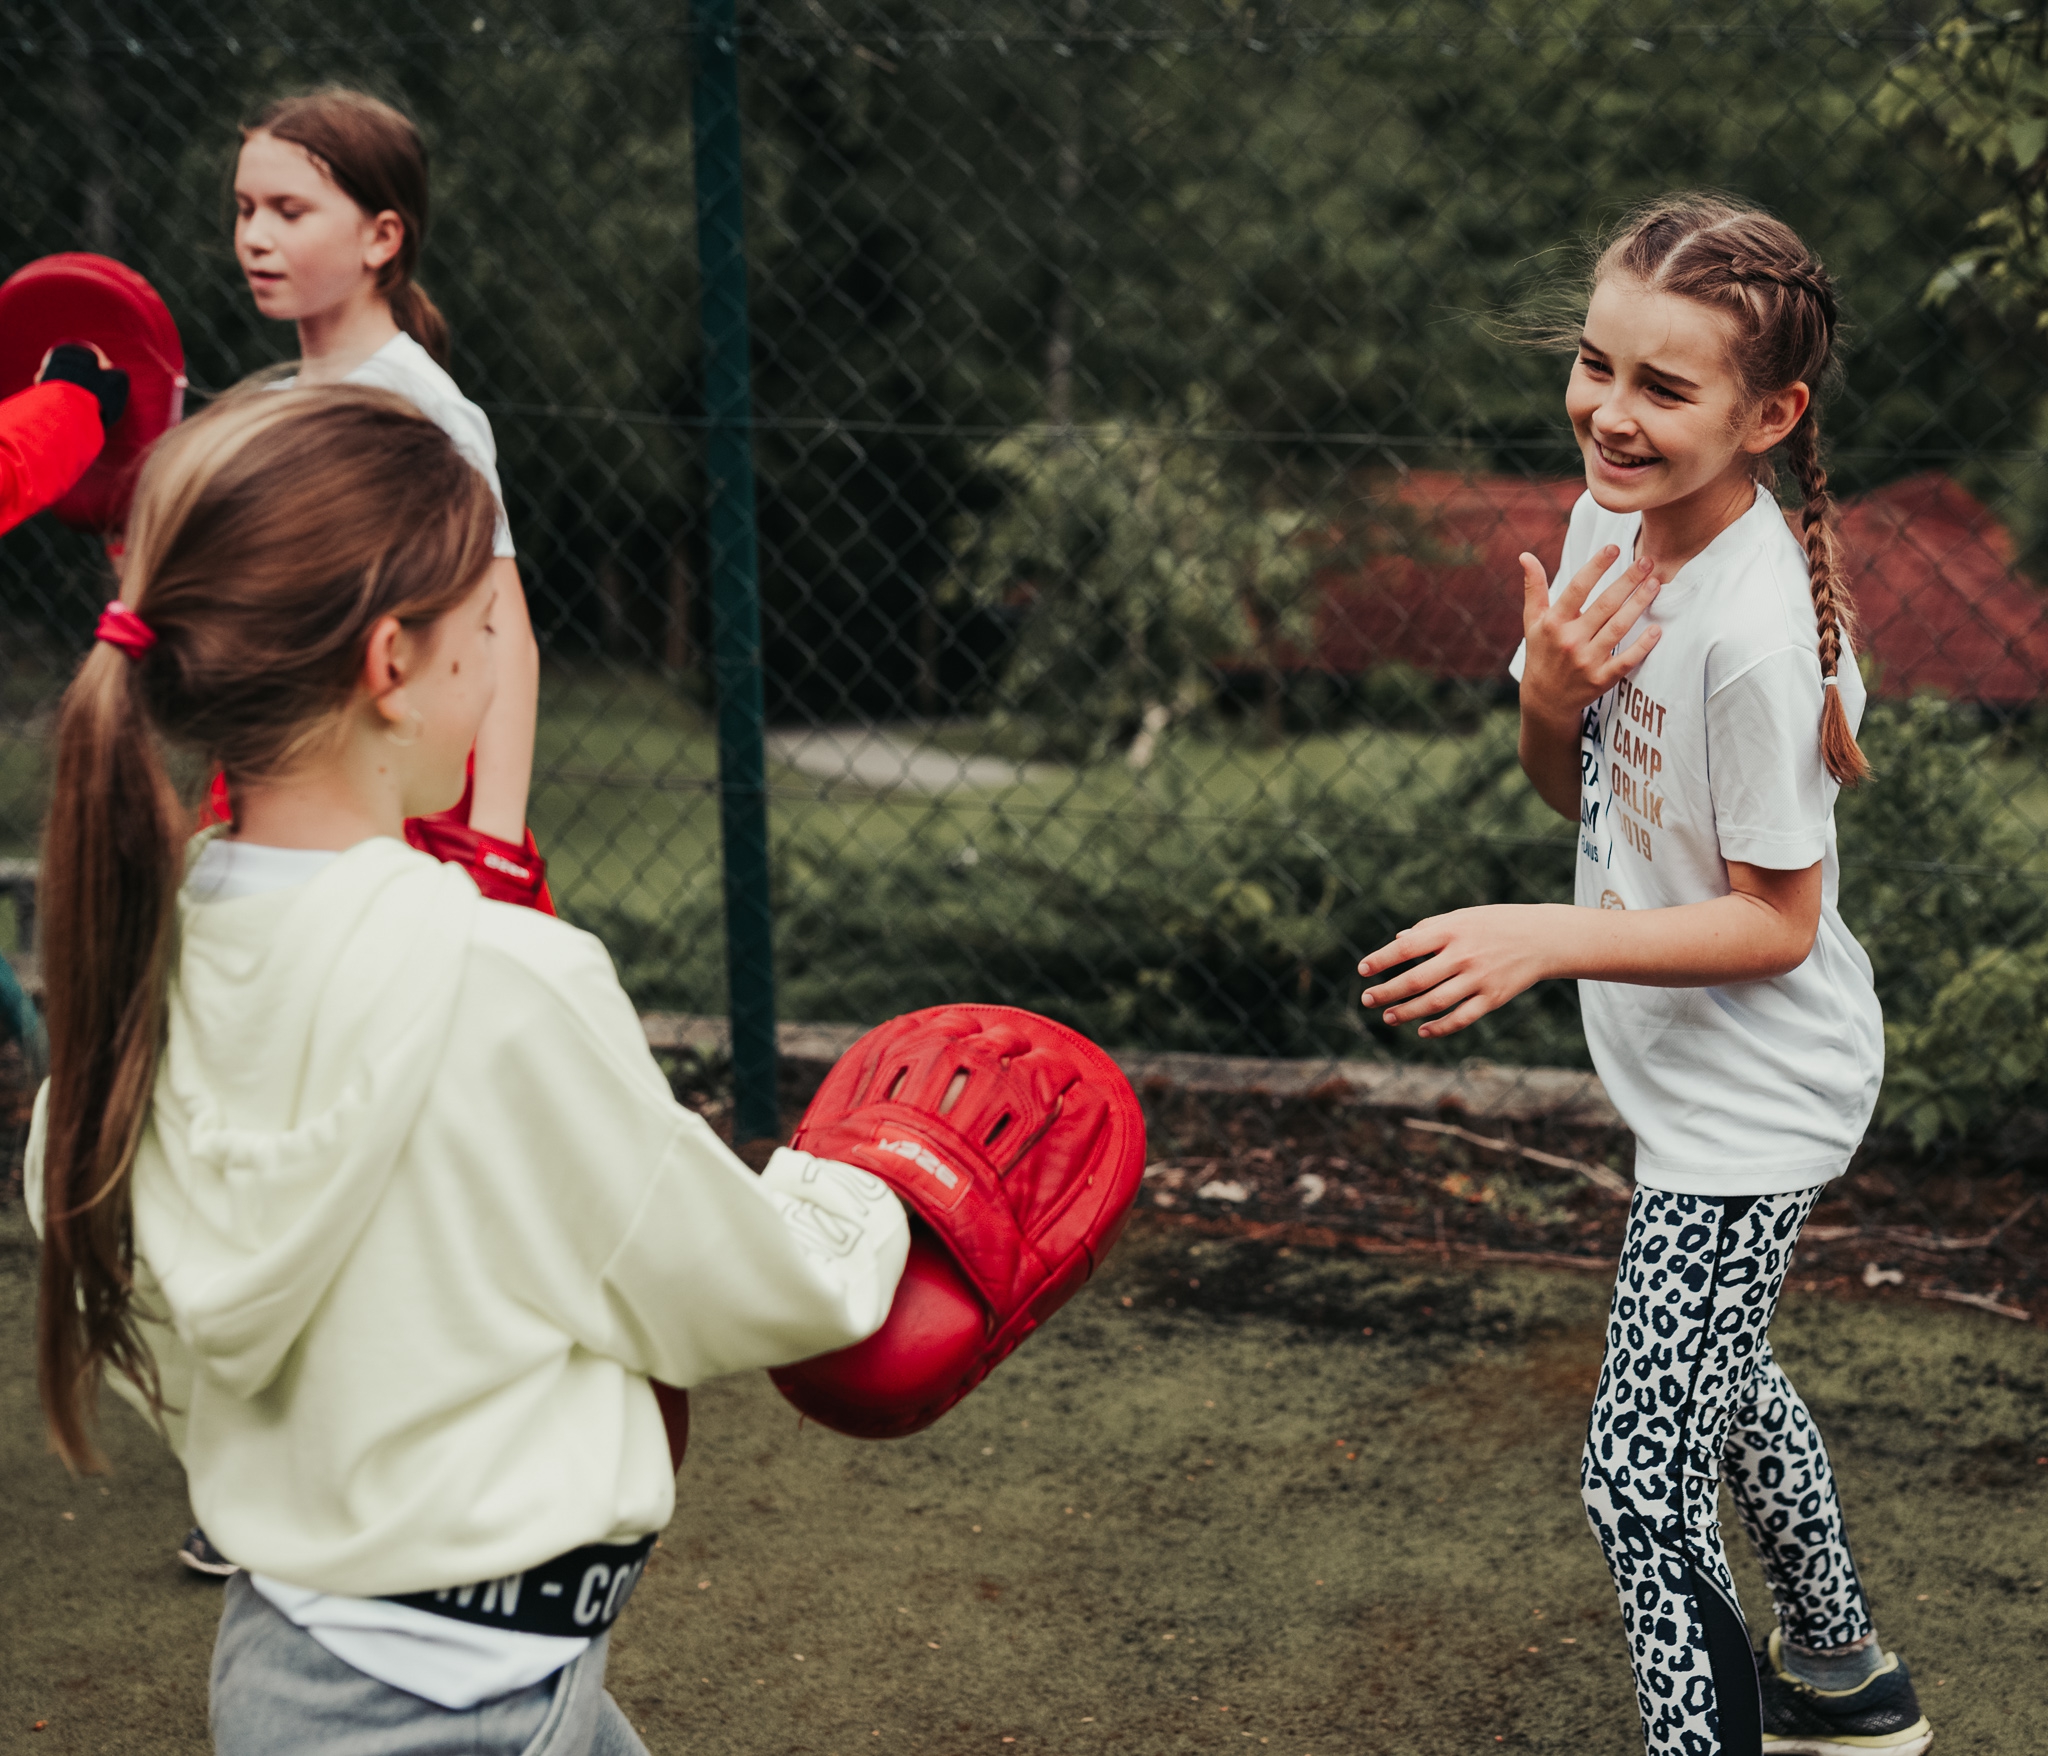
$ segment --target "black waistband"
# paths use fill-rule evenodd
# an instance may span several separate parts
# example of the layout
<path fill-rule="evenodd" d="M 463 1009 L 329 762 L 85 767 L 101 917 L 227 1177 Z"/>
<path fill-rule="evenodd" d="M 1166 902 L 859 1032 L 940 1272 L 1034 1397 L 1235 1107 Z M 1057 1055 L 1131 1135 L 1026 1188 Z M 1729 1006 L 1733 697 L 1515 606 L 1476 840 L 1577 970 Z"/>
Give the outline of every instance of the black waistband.
<path fill-rule="evenodd" d="M 641 1575 L 656 1538 L 652 1532 L 632 1544 L 586 1544 L 521 1573 L 464 1586 L 392 1596 L 387 1600 L 472 1624 L 550 1635 L 594 1637 L 608 1629 L 621 1613 Z"/>

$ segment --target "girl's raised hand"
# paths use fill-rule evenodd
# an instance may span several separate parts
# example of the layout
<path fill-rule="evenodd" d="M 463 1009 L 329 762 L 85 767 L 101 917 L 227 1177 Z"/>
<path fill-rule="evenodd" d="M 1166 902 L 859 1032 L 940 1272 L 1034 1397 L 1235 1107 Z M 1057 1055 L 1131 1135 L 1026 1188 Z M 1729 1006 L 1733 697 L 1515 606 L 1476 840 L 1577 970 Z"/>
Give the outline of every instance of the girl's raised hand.
<path fill-rule="evenodd" d="M 1603 694 L 1645 658 L 1661 635 L 1654 625 L 1622 652 L 1621 647 L 1660 591 L 1649 561 L 1636 561 L 1590 605 L 1586 600 L 1621 552 L 1611 544 L 1600 550 L 1581 568 L 1555 603 L 1550 602 L 1547 576 L 1536 557 L 1526 552 L 1519 557 L 1524 573 L 1525 668 L 1522 683 L 1523 701 L 1537 703 L 1551 718 L 1571 717 Z"/>
<path fill-rule="evenodd" d="M 1389 1026 L 1427 1018 L 1417 1034 L 1429 1038 L 1445 1037 L 1468 1026 L 1551 974 L 1546 958 L 1556 939 L 1555 929 L 1546 930 L 1543 917 L 1555 911 L 1547 905 L 1491 905 L 1464 909 L 1422 920 L 1361 961 L 1358 971 L 1368 981 L 1361 1003 L 1366 1007 L 1385 1006 L 1384 1020 Z M 1373 978 L 1398 966 L 1420 960 L 1416 967 L 1381 984 Z"/>

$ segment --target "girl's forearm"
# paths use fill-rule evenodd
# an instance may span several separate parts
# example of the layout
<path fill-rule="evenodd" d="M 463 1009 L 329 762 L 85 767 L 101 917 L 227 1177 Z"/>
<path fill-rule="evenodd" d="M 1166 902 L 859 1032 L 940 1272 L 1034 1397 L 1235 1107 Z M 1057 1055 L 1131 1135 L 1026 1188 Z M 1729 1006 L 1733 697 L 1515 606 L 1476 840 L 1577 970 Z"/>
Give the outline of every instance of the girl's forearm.
<path fill-rule="evenodd" d="M 1635 911 L 1542 904 L 1549 976 L 1671 987 L 1714 986 L 1775 978 L 1797 967 L 1812 950 L 1818 918 L 1799 908 L 1784 909 L 1762 896 L 1735 891 L 1711 901 Z"/>
<path fill-rule="evenodd" d="M 499 589 L 493 616 L 497 673 L 494 695 L 476 739 L 470 823 L 475 830 L 513 844 L 523 843 L 537 724 L 538 651 L 515 562 L 501 557 L 491 564 L 499 573 Z"/>
<path fill-rule="evenodd" d="M 1534 705 L 1524 702 L 1520 718 L 1519 756 L 1522 768 L 1541 798 L 1568 821 L 1578 822 L 1580 815 L 1580 724 L 1577 712 L 1562 722 L 1540 712 Z"/>

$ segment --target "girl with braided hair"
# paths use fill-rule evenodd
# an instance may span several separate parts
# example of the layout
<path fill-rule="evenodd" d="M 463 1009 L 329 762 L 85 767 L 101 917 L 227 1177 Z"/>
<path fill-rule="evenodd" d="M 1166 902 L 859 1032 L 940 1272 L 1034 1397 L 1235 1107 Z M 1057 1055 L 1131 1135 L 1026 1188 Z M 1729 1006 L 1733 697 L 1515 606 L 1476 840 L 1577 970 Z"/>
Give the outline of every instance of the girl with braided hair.
<path fill-rule="evenodd" d="M 1839 916 L 1833 800 L 1868 774 L 1855 734 L 1866 696 L 1850 650 L 1853 621 L 1821 451 L 1817 399 L 1836 376 L 1837 300 L 1826 270 L 1778 219 L 1711 196 L 1663 199 L 1637 214 L 1598 256 L 1565 401 L 1587 472 L 1552 588 L 1535 556 L 1522 555 L 1525 640 L 1509 668 L 1520 684 L 1522 765 L 1543 798 L 1578 827 L 1575 904 L 1468 908 L 1422 921 L 1361 962 L 1366 1004 L 1434 1039 L 1456 1032 L 1544 978 L 1578 977 L 1587 1044 L 1610 1097 L 1637 1137 L 1634 1193 L 1581 1474 L 1583 1501 L 1618 1588 L 1648 1749 L 1655 1756 L 1918 1754 L 1932 1739 L 1903 1662 L 1880 1647 L 1823 1444 L 1800 1397 L 1772 1357 L 1767 1331 L 1803 1221 L 1863 1138 L 1882 1076 L 1882 1026 L 1868 959 Z M 1772 1588 L 1778 1626 L 1752 1651 L 1717 1526 L 1723 1470 Z M 1780 451 L 1800 491 L 1795 537 L 1772 491 Z"/>

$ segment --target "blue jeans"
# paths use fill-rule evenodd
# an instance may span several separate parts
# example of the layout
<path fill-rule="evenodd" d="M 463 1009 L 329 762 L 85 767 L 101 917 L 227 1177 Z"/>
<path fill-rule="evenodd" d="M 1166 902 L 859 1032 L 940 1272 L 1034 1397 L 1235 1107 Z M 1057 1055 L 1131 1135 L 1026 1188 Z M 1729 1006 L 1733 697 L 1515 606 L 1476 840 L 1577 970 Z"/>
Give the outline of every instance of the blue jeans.
<path fill-rule="evenodd" d="M 610 1633 L 595 1640 L 582 1656 L 538 1684 L 464 1710 L 450 1710 L 369 1677 L 337 1658 L 260 1596 L 243 1573 L 229 1580 L 211 1671 L 211 1727 L 217 1756 L 445 1756 L 648 1756 L 644 1745 L 603 1686 Z"/>

